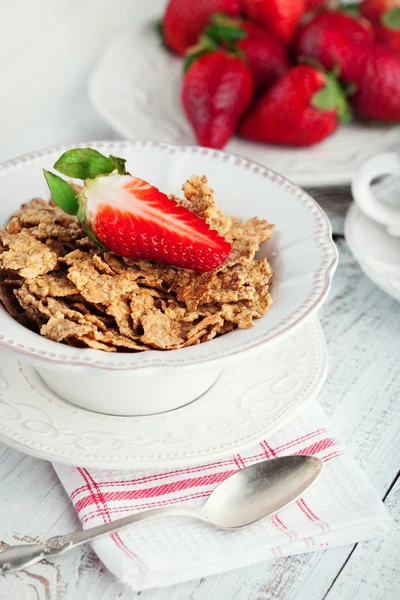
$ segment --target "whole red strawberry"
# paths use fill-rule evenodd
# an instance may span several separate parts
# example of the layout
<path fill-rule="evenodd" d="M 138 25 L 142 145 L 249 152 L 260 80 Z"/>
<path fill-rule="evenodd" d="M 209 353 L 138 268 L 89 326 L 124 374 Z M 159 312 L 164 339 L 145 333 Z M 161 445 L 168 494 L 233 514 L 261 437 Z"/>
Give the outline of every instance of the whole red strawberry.
<path fill-rule="evenodd" d="M 351 80 L 355 85 L 355 92 L 350 99 L 358 116 L 369 119 L 395 122 L 400 120 L 400 54 L 380 44 L 375 44 L 361 49 L 359 45 L 351 49 L 354 59 L 360 68 L 359 73 Z"/>
<path fill-rule="evenodd" d="M 260 27 L 252 23 L 244 22 L 240 26 L 246 33 L 246 37 L 238 42 L 238 47 L 243 50 L 247 64 L 253 75 L 256 90 L 260 91 L 268 89 L 274 82 L 290 68 L 290 64 L 284 47 L 282 43 Z"/>
<path fill-rule="evenodd" d="M 223 51 L 216 51 L 201 55 L 191 64 L 185 74 L 181 91 L 182 104 L 187 117 L 193 128 L 200 145 L 215 148 L 223 148 L 233 134 L 241 116 L 251 102 L 254 86 L 251 72 L 244 62 L 240 58 L 230 55 Z"/>
<path fill-rule="evenodd" d="M 184 54 L 188 48 L 196 44 L 200 35 L 207 24 L 212 13 L 225 13 L 232 16 L 240 15 L 241 9 L 241 0 L 169 0 L 166 9 L 163 20 L 163 35 L 166 43 L 170 49 L 180 54 Z"/>
<path fill-rule="evenodd" d="M 295 54 L 300 59 L 308 58 L 318 62 L 327 70 L 338 69 L 340 79 L 348 81 L 357 81 L 360 71 L 364 66 L 364 60 L 362 60 L 361 53 L 355 51 L 357 44 L 362 50 L 374 43 L 374 37 L 372 27 L 368 21 L 362 18 L 357 18 L 341 12 L 325 11 L 314 16 L 312 20 L 300 27 L 295 44 Z"/>
<path fill-rule="evenodd" d="M 359 19 L 337 12 L 327 11 L 316 16 L 307 24 L 301 28 L 296 43 L 296 52 L 298 57 L 306 57 L 318 61 L 324 68 L 329 69 L 337 68 L 341 79 L 354 84 L 356 90 L 351 99 L 357 114 L 365 118 L 393 121 L 399 120 L 400 108 L 400 56 L 392 50 L 374 42 L 370 23 L 364 19 Z"/>
<path fill-rule="evenodd" d="M 132 176 L 125 171 L 125 160 L 111 156 L 107 158 L 91 148 L 81 148 L 68 151 L 61 156 L 53 167 L 68 176 L 84 180 L 84 187 L 78 197 L 65 180 L 48 171 L 44 171 L 54 202 L 63 210 L 69 214 L 75 214 L 90 237 L 101 248 L 110 250 L 118 255 L 136 259 L 144 259 L 204 272 L 216 268 L 228 258 L 232 246 L 199 217 L 180 205 L 146 181 Z"/>
<path fill-rule="evenodd" d="M 253 21 L 268 29 L 271 33 L 285 44 L 289 44 L 293 37 L 297 25 L 305 10 L 305 4 L 306 0 L 243 0 L 245 14 Z"/>
<path fill-rule="evenodd" d="M 339 120 L 348 121 L 350 116 L 345 98 L 337 81 L 333 75 L 325 73 L 316 67 L 305 65 L 301 65 L 292 68 L 280 79 L 255 103 L 241 125 L 239 131 L 242 136 L 251 140 L 255 141 L 296 146 L 308 146 L 318 143 L 334 132 L 338 125 Z"/>
<path fill-rule="evenodd" d="M 290 65 L 286 51 L 282 43 L 263 28 L 253 23 L 233 18 L 220 14 L 214 14 L 210 20 L 210 24 L 204 31 L 203 44 L 210 40 L 214 44 L 223 46 L 227 49 L 234 47 L 242 53 L 246 63 L 251 70 L 257 92 L 268 89 L 279 77 L 289 69 Z"/>
<path fill-rule="evenodd" d="M 369 19 L 374 25 L 377 40 L 397 51 L 400 52 L 400 0 L 363 0 L 360 7 L 362 15 Z"/>

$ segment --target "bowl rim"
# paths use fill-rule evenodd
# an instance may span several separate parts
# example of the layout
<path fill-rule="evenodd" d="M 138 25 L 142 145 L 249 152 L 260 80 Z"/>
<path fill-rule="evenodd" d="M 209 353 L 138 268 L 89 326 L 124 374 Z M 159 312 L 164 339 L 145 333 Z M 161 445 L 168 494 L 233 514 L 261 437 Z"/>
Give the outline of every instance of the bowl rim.
<path fill-rule="evenodd" d="M 208 365 L 225 364 L 245 354 L 256 352 L 267 343 L 271 344 L 300 327 L 322 306 L 330 290 L 333 275 L 338 262 L 338 251 L 333 241 L 331 224 L 325 212 L 307 192 L 271 169 L 233 153 L 196 146 L 181 146 L 161 141 L 143 140 L 122 141 L 104 140 L 62 145 L 24 154 L 0 164 L 0 178 L 9 173 L 44 159 L 55 153 L 62 153 L 71 148 L 84 147 L 91 147 L 100 151 L 111 146 L 121 152 L 134 148 L 147 147 L 156 148 L 171 154 L 182 153 L 190 153 L 217 158 L 252 171 L 263 176 L 289 191 L 297 200 L 313 214 L 316 225 L 315 240 L 323 255 L 323 265 L 314 280 L 314 286 L 306 301 L 289 316 L 274 327 L 255 338 L 237 345 L 233 344 L 228 348 L 212 352 L 211 341 L 209 354 L 201 357 L 185 357 L 185 348 L 177 350 L 163 351 L 151 350 L 146 352 L 147 360 L 142 360 L 140 364 L 135 364 L 135 360 L 144 353 L 128 353 L 120 354 L 121 359 L 115 362 L 111 360 L 116 355 L 109 356 L 99 350 L 89 349 L 77 349 L 76 359 L 55 352 L 55 346 L 64 347 L 60 343 L 49 340 L 49 351 L 45 352 L 31 345 L 27 346 L 0 333 L 0 350 L 5 350 L 17 355 L 26 362 L 77 369 L 88 368 L 102 371 L 147 374 L 168 369 L 168 372 L 204 368 Z M 24 326 L 15 321 L 16 330 L 27 330 Z M 0 311 L 1 322 L 3 311 Z"/>

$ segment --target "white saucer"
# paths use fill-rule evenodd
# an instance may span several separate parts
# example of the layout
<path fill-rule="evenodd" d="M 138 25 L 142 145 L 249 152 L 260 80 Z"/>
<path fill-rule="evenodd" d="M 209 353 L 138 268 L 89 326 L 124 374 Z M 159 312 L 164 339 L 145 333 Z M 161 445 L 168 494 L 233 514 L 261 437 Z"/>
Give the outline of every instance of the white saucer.
<path fill-rule="evenodd" d="M 101 468 L 156 468 L 185 466 L 228 455 L 263 438 L 293 419 L 317 394 L 325 381 L 327 369 L 327 352 L 323 333 L 319 320 L 315 317 L 294 334 L 253 358 L 226 368 L 214 386 L 199 399 L 182 408 L 163 414 L 141 417 L 114 417 L 87 411 L 65 402 L 46 387 L 32 366 L 24 364 L 5 354 L 1 354 L 0 367 L 0 440 L 25 453 L 56 462 L 79 466 Z"/>
<path fill-rule="evenodd" d="M 352 204 L 348 211 L 345 222 L 345 236 L 350 249 L 364 272 L 375 284 L 396 300 L 400 301 L 400 237 L 395 238 L 389 235 L 386 228 L 364 215 L 355 204 Z"/>
<path fill-rule="evenodd" d="M 164 0 L 142 4 L 130 32 L 122 35 L 108 48 L 93 72 L 89 84 L 89 94 L 95 108 L 124 138 L 160 140 L 181 145 L 192 145 L 196 143 L 193 133 L 182 112 L 179 96 L 183 69 L 182 60 L 173 56 L 163 48 L 151 23 L 163 13 Z M 323 186 L 349 184 L 358 168 L 372 155 L 389 150 L 400 151 L 400 127 L 373 127 L 358 123 L 339 127 L 337 132 L 321 143 L 311 148 L 293 148 L 254 143 L 235 137 L 230 141 L 225 150 L 257 162 L 278 172 L 297 184 L 304 186 Z"/>

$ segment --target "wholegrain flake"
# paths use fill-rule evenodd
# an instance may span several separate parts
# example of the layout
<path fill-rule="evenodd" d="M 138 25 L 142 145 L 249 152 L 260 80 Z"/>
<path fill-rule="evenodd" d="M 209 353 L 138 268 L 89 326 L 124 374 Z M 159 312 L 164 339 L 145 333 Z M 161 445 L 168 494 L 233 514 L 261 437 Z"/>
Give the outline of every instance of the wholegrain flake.
<path fill-rule="evenodd" d="M 254 319 L 262 318 L 272 303 L 269 288 L 272 270 L 267 260 L 254 258 L 261 244 L 270 238 L 274 226 L 255 217 L 241 222 L 236 218 L 226 215 L 218 206 L 206 177 L 194 176 L 183 185 L 184 199 L 172 198 L 204 220 L 230 242 L 232 249 L 227 261 L 212 272 L 202 273 L 147 261 L 119 257 L 110 252 L 101 253 L 88 237 L 76 218 L 65 214 L 51 202 L 36 198 L 25 204 L 13 214 L 6 228 L 0 228 L 0 301 L 13 318 L 49 339 L 79 347 L 87 347 L 108 352 L 141 352 L 151 349 L 164 350 L 181 348 L 204 342 L 238 328 L 252 327 Z"/>
<path fill-rule="evenodd" d="M 48 272 L 54 269 L 57 264 L 57 255 L 46 245 L 39 241 L 27 230 L 23 230 L 17 234 L 10 237 L 14 238 L 8 243 L 8 248 L 0 253 L 0 268 L 12 271 L 24 278 L 32 279 L 40 275 Z"/>
<path fill-rule="evenodd" d="M 78 291 L 74 284 L 69 280 L 64 272 L 60 271 L 55 271 L 57 272 L 44 274 L 33 279 L 27 279 L 26 282 L 30 292 L 35 295 L 44 298 L 49 296 L 54 297 L 62 297 L 76 295 Z"/>
<path fill-rule="evenodd" d="M 93 331 L 93 328 L 88 324 L 86 325 L 74 322 L 64 318 L 60 312 L 58 315 L 50 318 L 46 324 L 41 327 L 40 333 L 52 340 L 60 342 L 72 337 L 79 339 Z"/>

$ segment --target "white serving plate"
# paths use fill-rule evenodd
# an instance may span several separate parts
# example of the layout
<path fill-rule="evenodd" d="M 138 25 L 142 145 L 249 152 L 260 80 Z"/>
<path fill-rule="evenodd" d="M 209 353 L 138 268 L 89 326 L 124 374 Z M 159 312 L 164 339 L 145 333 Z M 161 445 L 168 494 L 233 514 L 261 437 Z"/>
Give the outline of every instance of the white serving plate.
<path fill-rule="evenodd" d="M 9 355 L 0 354 L 0 440 L 21 451 L 50 461 L 84 467 L 125 469 L 133 466 L 138 469 L 186 466 L 222 457 L 264 438 L 291 420 L 317 395 L 325 380 L 327 369 L 327 352 L 323 333 L 318 319 L 314 318 L 303 327 L 271 348 L 267 347 L 258 355 L 226 368 L 212 388 L 198 400 L 176 410 L 161 414 L 141 417 L 120 417 L 104 415 L 82 409 L 64 401 L 45 386 L 33 367 L 22 363 Z"/>
<path fill-rule="evenodd" d="M 389 235 L 386 227 L 374 221 L 362 213 L 358 207 L 353 203 L 347 212 L 345 223 L 345 236 L 350 249 L 364 272 L 375 284 L 396 300 L 400 301 L 400 238 Z"/>
<path fill-rule="evenodd" d="M 162 46 L 152 26 L 152 20 L 162 14 L 163 3 L 159 2 L 140 9 L 134 23 L 129 25 L 130 31 L 120 36 L 106 51 L 92 73 L 89 83 L 89 94 L 95 108 L 123 137 L 130 139 L 142 139 L 161 140 L 182 145 L 191 145 L 196 143 L 193 133 L 181 110 L 179 95 L 182 76 L 182 60 L 170 54 Z M 349 184 L 358 168 L 372 155 L 383 151 L 400 150 L 400 126 L 368 126 L 357 122 L 340 128 L 337 132 L 319 145 L 305 149 L 282 147 L 249 142 L 236 137 L 232 139 L 225 149 L 266 166 L 280 173 L 290 180 L 302 186 L 324 186 Z"/>
<path fill-rule="evenodd" d="M 264 244 L 260 255 L 267 255 L 275 271 L 272 293 L 274 304 L 265 317 L 256 321 L 253 329 L 237 330 L 203 344 L 169 352 L 149 351 L 142 353 L 105 353 L 98 350 L 76 348 L 51 341 L 21 326 L 0 307 L 0 347 L 37 366 L 70 374 L 70 386 L 85 385 L 89 395 L 90 387 L 84 377 L 103 376 L 114 373 L 116 386 L 128 385 L 119 374 L 123 371 L 126 376 L 143 376 L 174 375 L 179 386 L 179 378 L 191 372 L 204 370 L 221 368 L 229 363 L 245 359 L 278 341 L 301 326 L 318 311 L 328 294 L 337 261 L 337 250 L 332 240 L 329 220 L 316 202 L 306 193 L 277 174 L 257 164 L 231 154 L 195 147 L 179 147 L 161 143 L 160 142 L 100 142 L 87 144 L 103 152 L 126 158 L 128 170 L 139 177 L 148 180 L 167 193 L 181 194 L 181 185 L 192 174 L 206 174 L 222 208 L 243 218 L 258 216 L 276 224 L 276 229 L 270 242 Z M 67 147 L 60 147 L 28 155 L 0 165 L 0 223 L 6 223 L 12 212 L 23 202 L 35 196 L 48 197 L 48 192 L 41 168 L 51 169 L 55 161 Z M 160 385 L 156 377 L 153 383 Z"/>

